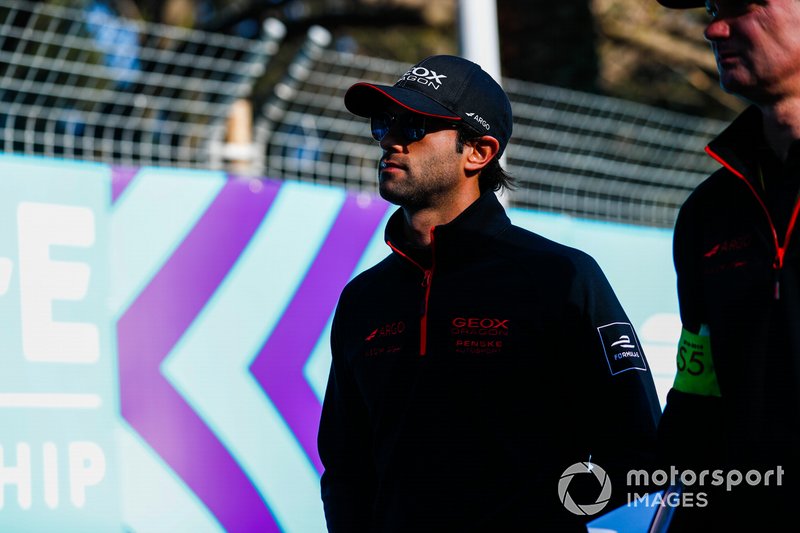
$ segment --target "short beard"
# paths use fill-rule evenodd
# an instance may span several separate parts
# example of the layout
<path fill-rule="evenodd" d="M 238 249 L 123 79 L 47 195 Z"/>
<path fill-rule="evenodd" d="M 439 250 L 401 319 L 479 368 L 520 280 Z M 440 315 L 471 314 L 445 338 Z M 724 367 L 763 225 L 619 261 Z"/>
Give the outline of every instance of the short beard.
<path fill-rule="evenodd" d="M 409 192 L 411 194 L 403 194 L 403 191 L 392 190 L 379 181 L 379 195 L 385 200 L 395 205 L 401 206 L 407 209 L 414 211 L 422 209 L 429 206 L 431 202 L 431 197 L 418 190 Z"/>

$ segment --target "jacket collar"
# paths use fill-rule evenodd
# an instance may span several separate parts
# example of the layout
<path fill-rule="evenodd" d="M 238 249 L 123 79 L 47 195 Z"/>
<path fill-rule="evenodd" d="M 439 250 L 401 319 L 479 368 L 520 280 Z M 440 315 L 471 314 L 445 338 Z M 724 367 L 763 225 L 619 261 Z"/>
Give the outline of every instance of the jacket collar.
<path fill-rule="evenodd" d="M 441 244 L 452 241 L 459 242 L 481 236 L 493 236 L 498 234 L 510 225 L 510 221 L 496 195 L 491 191 L 486 191 L 480 197 L 449 223 L 434 227 L 434 236 L 437 250 L 441 250 Z M 403 229 L 405 222 L 401 207 L 393 213 L 388 222 L 385 229 L 385 241 L 396 251 L 398 250 L 408 255 L 409 244 L 407 243 Z"/>
<path fill-rule="evenodd" d="M 750 106 L 743 112 L 719 135 L 708 144 L 706 151 L 716 160 L 734 173 L 749 180 L 753 180 L 758 158 L 758 150 L 766 145 L 763 132 L 763 117 L 761 111 L 756 106 Z"/>

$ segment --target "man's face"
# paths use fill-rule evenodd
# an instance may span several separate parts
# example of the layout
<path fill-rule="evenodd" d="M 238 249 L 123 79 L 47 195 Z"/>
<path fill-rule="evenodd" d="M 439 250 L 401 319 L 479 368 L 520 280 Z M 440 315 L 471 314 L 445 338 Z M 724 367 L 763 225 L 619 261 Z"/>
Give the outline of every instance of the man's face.
<path fill-rule="evenodd" d="M 756 103 L 768 103 L 786 95 L 800 94 L 800 0 L 707 0 L 707 8 L 712 18 L 705 31 L 705 37 L 710 43 L 716 59 L 722 87 L 727 91 L 741 96 Z"/>
<path fill-rule="evenodd" d="M 408 124 L 408 111 L 398 107 L 390 107 L 385 111 L 391 116 L 395 118 L 384 137 L 379 141 L 384 155 L 380 158 L 378 173 L 380 195 L 388 201 L 407 208 L 418 209 L 432 206 L 442 201 L 447 201 L 448 195 L 455 192 L 460 181 L 463 177 L 463 154 L 456 152 L 457 131 L 449 124 L 432 120 L 425 120 L 425 134 L 420 140 L 410 140 L 403 130 L 403 126 Z"/>

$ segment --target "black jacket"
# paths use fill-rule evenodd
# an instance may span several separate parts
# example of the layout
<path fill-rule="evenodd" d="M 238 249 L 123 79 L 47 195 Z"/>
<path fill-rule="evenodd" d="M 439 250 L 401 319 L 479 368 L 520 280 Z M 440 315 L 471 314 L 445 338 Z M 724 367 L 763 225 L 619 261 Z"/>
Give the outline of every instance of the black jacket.
<path fill-rule="evenodd" d="M 495 195 L 488 192 L 452 222 L 434 229 L 430 265 L 402 244 L 402 212 L 396 212 L 387 225 L 386 238 L 394 253 L 350 282 L 343 291 L 333 322 L 331 341 L 333 359 L 319 433 L 319 450 L 325 469 L 321 485 L 328 527 L 331 532 L 516 531 L 585 531 L 584 521 L 565 510 L 559 499 L 559 476 L 573 463 L 590 460 L 609 472 L 610 479 L 621 488 L 628 469 L 646 467 L 655 442 L 655 428 L 661 412 L 650 372 L 632 327 L 598 265 L 587 255 L 511 225 Z M 614 502 L 620 502 L 625 492 L 617 490 Z"/>
<path fill-rule="evenodd" d="M 674 257 L 677 274 L 680 309 L 684 330 L 678 355 L 678 371 L 659 429 L 664 462 L 694 470 L 715 469 L 764 472 L 784 467 L 783 487 L 763 487 L 744 486 L 711 494 L 705 509 L 687 510 L 693 520 L 678 520 L 674 530 L 704 531 L 708 526 L 741 528 L 748 519 L 764 527 L 764 518 L 781 511 L 780 499 L 797 495 L 797 462 L 800 445 L 800 247 L 794 228 L 798 210 L 797 197 L 800 160 L 794 152 L 784 166 L 766 148 L 760 111 L 751 107 L 706 148 L 708 153 L 723 165 L 691 194 L 680 211 L 674 234 Z M 709 489 L 696 486 L 688 489 L 696 492 Z"/>

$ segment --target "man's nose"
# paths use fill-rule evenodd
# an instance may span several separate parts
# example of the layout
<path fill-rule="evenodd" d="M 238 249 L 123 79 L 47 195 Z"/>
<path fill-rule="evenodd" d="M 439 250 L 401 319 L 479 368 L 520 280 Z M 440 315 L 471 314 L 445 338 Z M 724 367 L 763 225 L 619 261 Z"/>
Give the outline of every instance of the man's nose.
<path fill-rule="evenodd" d="M 727 21 L 723 18 L 716 18 L 709 22 L 704 31 L 704 36 L 707 41 L 712 42 L 728 38 L 730 34 L 730 27 Z"/>

